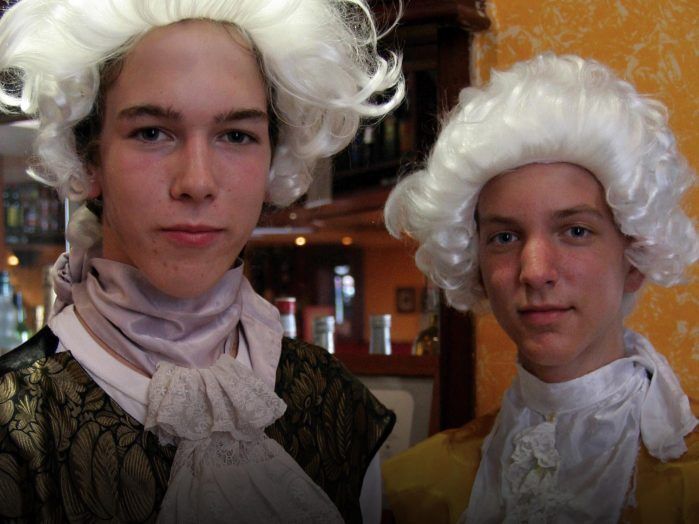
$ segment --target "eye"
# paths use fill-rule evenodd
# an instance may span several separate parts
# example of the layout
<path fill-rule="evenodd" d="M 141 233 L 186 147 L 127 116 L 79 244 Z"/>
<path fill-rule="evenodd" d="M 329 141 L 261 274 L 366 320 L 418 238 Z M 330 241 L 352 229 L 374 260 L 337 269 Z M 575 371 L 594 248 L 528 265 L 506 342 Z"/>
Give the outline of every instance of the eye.
<path fill-rule="evenodd" d="M 235 144 L 245 144 L 256 141 L 254 137 L 249 134 L 245 132 L 236 130 L 226 132 L 223 136 L 224 140 L 230 143 Z"/>
<path fill-rule="evenodd" d="M 583 239 L 588 237 L 592 233 L 589 229 L 583 226 L 573 226 L 567 229 L 567 234 L 571 237 L 577 239 Z"/>
<path fill-rule="evenodd" d="M 511 243 L 517 240 L 518 238 L 516 234 L 512 232 L 508 231 L 504 231 L 493 235 L 489 239 L 489 243 L 497 245 L 506 245 Z"/>
<path fill-rule="evenodd" d="M 163 140 L 166 138 L 166 134 L 160 129 L 155 127 L 148 127 L 144 128 L 141 128 L 134 131 L 131 136 L 139 140 L 146 142 L 158 142 Z"/>

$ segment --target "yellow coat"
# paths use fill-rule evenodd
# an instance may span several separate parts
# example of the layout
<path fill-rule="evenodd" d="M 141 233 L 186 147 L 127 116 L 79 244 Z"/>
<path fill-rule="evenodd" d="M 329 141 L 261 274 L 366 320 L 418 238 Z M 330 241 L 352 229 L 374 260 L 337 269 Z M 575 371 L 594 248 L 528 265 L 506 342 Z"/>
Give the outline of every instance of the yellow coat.
<path fill-rule="evenodd" d="M 467 506 L 481 457 L 481 444 L 492 428 L 495 419 L 493 415 L 478 418 L 459 429 L 445 431 L 386 461 L 383 466 L 384 488 L 397 524 L 425 524 L 456 523 Z M 637 524 L 676 523 L 699 523 L 699 432 L 695 431 L 685 438 L 688 450 L 680 459 L 664 463 L 653 457 L 642 447 L 637 460 L 636 483 L 637 507 L 627 507 L 623 513 L 621 521 Z"/>

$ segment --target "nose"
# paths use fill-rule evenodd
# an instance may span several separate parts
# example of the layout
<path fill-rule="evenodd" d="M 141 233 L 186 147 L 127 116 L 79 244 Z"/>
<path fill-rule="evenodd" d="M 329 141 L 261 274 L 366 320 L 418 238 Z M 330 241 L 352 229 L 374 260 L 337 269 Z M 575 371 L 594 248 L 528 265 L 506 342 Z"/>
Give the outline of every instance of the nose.
<path fill-rule="evenodd" d="M 218 188 L 212 162 L 212 156 L 208 142 L 204 139 L 195 138 L 184 143 L 179 155 L 175 155 L 174 176 L 171 183 L 171 196 L 178 200 L 189 200 L 197 202 L 213 199 L 216 195 Z"/>
<path fill-rule="evenodd" d="M 549 240 L 540 238 L 530 238 L 525 242 L 521 252 L 520 282 L 533 289 L 539 289 L 554 286 L 558 280 L 559 276 L 556 248 Z"/>

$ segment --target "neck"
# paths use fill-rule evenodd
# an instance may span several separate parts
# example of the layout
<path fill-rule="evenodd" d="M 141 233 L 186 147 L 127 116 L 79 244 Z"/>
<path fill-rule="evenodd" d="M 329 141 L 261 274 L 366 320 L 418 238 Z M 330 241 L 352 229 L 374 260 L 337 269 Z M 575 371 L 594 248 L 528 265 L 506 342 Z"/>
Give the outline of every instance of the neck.
<path fill-rule="evenodd" d="M 518 358 L 523 368 L 543 382 L 552 383 L 566 382 L 583 376 L 609 364 L 614 361 L 624 357 L 625 353 L 623 338 L 623 325 L 612 335 L 601 340 L 590 342 L 585 348 L 572 358 L 566 361 L 550 362 L 539 362 L 527 357 L 528 351 L 518 350 Z"/>

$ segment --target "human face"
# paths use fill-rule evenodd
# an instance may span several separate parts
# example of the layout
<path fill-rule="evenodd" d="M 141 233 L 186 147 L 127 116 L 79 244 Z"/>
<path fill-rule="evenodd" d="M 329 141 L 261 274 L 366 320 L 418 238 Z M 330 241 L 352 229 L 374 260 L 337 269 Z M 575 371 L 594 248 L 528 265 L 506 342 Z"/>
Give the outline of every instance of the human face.
<path fill-rule="evenodd" d="M 152 30 L 126 55 L 120 75 L 106 93 L 98 163 L 90 169 L 96 182 L 92 192 L 103 196 L 103 257 L 134 266 L 159 290 L 174 297 L 195 297 L 210 289 L 232 265 L 250 236 L 259 216 L 264 198 L 271 157 L 266 88 L 255 55 L 229 28 L 208 21 L 186 21 Z"/>
<path fill-rule="evenodd" d="M 642 283 L 643 277 L 626 259 L 624 253 L 627 241 L 617 228 L 598 181 L 585 169 L 572 164 L 555 163 L 527 165 L 493 178 L 483 188 L 479 197 L 477 212 L 479 228 L 479 259 L 482 281 L 496 319 L 516 344 L 521 365 L 545 382 L 559 382 L 580 377 L 624 355 L 622 299 L 624 293 L 636 292 Z"/>

